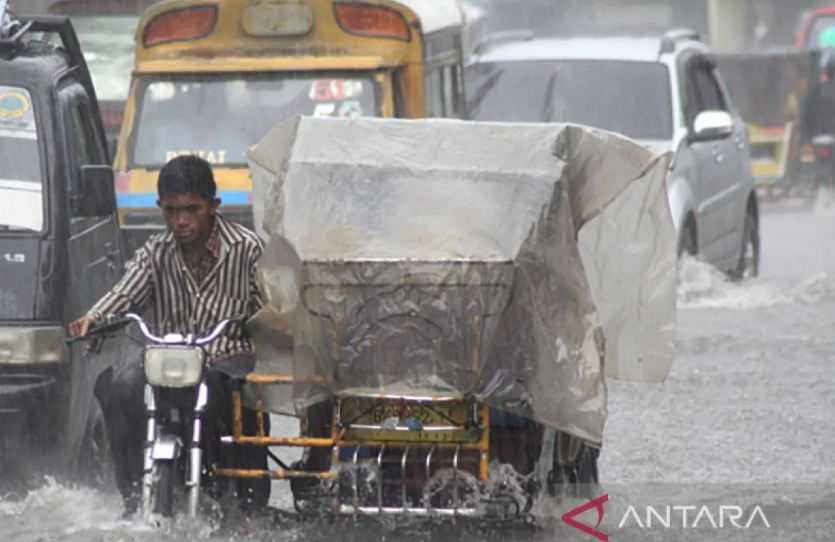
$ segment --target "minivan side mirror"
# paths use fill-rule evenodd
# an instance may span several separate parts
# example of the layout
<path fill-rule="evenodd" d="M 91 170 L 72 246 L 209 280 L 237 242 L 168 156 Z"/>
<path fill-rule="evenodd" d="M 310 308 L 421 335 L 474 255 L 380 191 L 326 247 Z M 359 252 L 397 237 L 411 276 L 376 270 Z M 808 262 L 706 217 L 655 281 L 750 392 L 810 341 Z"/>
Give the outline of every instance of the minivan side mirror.
<path fill-rule="evenodd" d="M 74 196 L 77 206 L 77 216 L 87 218 L 109 216 L 115 212 L 115 190 L 113 169 L 107 165 L 83 165 L 81 169 L 81 184 L 79 188 L 79 193 Z"/>
<path fill-rule="evenodd" d="M 693 141 L 710 141 L 727 138 L 733 134 L 734 128 L 734 120 L 729 112 L 718 110 L 709 110 L 699 113 L 695 118 L 690 138 Z"/>

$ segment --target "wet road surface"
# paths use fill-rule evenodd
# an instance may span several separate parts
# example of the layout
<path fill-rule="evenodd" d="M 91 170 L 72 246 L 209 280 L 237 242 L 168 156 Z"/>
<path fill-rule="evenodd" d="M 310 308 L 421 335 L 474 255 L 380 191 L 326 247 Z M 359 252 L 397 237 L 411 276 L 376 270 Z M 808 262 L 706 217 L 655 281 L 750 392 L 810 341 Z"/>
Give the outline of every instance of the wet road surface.
<path fill-rule="evenodd" d="M 809 213 L 778 210 L 764 211 L 762 222 L 763 258 L 760 278 L 741 284 L 730 284 L 709 268 L 695 261 L 685 262 L 680 288 L 676 358 L 668 382 L 656 385 L 609 382 L 609 417 L 600 465 L 603 493 L 609 496 L 600 530 L 614 540 L 835 540 L 835 213 Z M 19 495 L 0 496 L 0 541 L 27 541 L 262 540 L 589 540 L 597 539 L 558 520 L 547 522 L 538 530 L 434 526 L 397 526 L 390 523 L 338 521 L 301 524 L 283 516 L 278 521 L 254 520 L 231 531 L 214 531 L 209 521 L 191 525 L 181 519 L 168 529 L 156 530 L 135 521 L 119 521 L 120 499 L 116 493 L 68 486 L 47 477 Z M 669 528 L 655 516 L 652 528 L 646 526 L 648 505 L 662 517 L 670 506 L 694 506 L 689 521 L 705 507 L 697 529 L 682 529 L 681 508 L 672 508 Z M 742 525 L 760 510 L 748 529 L 718 525 L 721 506 L 742 510 Z M 288 488 L 276 483 L 272 505 L 285 510 L 291 508 Z M 593 510 L 578 518 L 593 527 L 597 523 Z M 578 502 L 564 502 L 555 514 L 556 518 Z M 282 431 L 291 432 L 294 424 L 276 419 Z"/>

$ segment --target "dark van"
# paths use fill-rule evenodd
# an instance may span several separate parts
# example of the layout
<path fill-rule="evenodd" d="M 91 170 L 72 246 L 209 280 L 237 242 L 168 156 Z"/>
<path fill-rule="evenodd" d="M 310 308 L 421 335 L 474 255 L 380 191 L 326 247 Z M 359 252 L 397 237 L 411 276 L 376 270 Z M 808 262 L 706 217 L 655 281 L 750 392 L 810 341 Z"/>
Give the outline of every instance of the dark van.
<path fill-rule="evenodd" d="M 56 17 L 12 19 L 0 0 L 0 460 L 28 466 L 39 456 L 59 458 L 63 468 L 105 463 L 97 456 L 108 452 L 104 426 L 94 391 L 108 356 L 88 356 L 83 345 L 66 346 L 65 325 L 83 312 L 119 278 L 123 262 L 119 242 L 112 173 L 95 91 L 73 27 L 68 18 Z"/>

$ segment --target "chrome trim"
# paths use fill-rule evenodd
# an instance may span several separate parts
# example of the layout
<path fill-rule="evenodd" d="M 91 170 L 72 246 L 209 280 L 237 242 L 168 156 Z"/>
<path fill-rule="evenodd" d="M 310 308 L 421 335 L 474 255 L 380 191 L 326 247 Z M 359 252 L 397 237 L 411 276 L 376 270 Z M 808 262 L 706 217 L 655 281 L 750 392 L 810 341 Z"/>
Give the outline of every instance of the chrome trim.
<path fill-rule="evenodd" d="M 176 437 L 169 435 L 161 435 L 153 442 L 151 456 L 153 460 L 172 460 L 176 458 L 179 452 L 180 442 Z"/>
<path fill-rule="evenodd" d="M 163 338 L 157 336 L 151 333 L 147 325 L 144 321 L 139 315 L 132 313 L 126 313 L 125 318 L 135 321 L 139 325 L 140 329 L 144 336 L 153 342 L 163 344 L 164 342 Z"/>
<path fill-rule="evenodd" d="M 408 508 L 407 496 L 406 479 L 406 471 L 407 457 L 410 449 L 407 445 L 403 452 L 401 459 L 401 489 L 402 507 L 405 512 Z"/>
<path fill-rule="evenodd" d="M 155 413 L 156 409 L 154 390 L 150 385 L 146 384 L 144 390 L 144 401 L 146 408 L 146 413 Z"/>
<path fill-rule="evenodd" d="M 719 193 L 712 196 L 706 199 L 699 204 L 696 212 L 701 215 L 709 211 L 713 207 L 718 205 L 729 198 L 743 187 L 740 183 L 735 183 Z"/>
<path fill-rule="evenodd" d="M 188 514 L 190 518 L 197 518 L 198 512 L 199 498 L 201 483 L 202 449 L 198 446 L 193 446 L 190 451 L 189 458 L 189 467 L 188 480 L 186 484 L 188 487 Z"/>
<path fill-rule="evenodd" d="M 425 463 L 426 471 L 426 480 L 430 480 L 431 476 L 431 463 L 432 457 L 438 446 L 432 446 L 429 451 L 427 455 Z M 432 511 L 431 500 L 431 496 L 427 496 L 424 491 L 424 501 L 423 503 L 425 508 Z"/>
<path fill-rule="evenodd" d="M 429 516 L 433 515 L 442 516 L 449 516 L 476 517 L 483 516 L 485 513 L 473 508 L 462 508 L 456 509 L 436 508 L 430 509 L 419 507 L 410 507 L 406 508 L 396 507 L 360 507 L 356 509 L 351 505 L 341 504 L 339 510 L 339 514 L 355 514 L 356 512 L 366 515 L 404 515 Z"/>
<path fill-rule="evenodd" d="M 466 397 L 462 395 L 446 396 L 435 396 L 390 394 L 356 391 L 350 390 L 339 394 L 340 398 L 344 399 L 359 398 L 373 399 L 402 400 L 408 402 L 422 402 L 435 403 L 458 402 L 464 401 Z"/>
<path fill-rule="evenodd" d="M 208 388 L 204 380 L 199 386 L 197 398 L 195 406 L 195 412 L 200 413 L 204 413 L 208 403 Z"/>
<path fill-rule="evenodd" d="M 458 467 L 460 451 L 462 450 L 460 445 L 456 447 L 453 459 L 453 479 L 454 487 L 453 500 L 454 504 L 453 515 L 456 516 L 458 515 L 458 511 L 460 507 L 460 499 L 459 490 L 457 482 Z"/>
<path fill-rule="evenodd" d="M 377 458 L 377 465 L 378 473 L 377 477 L 378 495 L 378 509 L 381 514 L 383 510 L 383 478 L 382 461 L 386 446 L 384 443 L 380 448 Z"/>
<path fill-rule="evenodd" d="M 355 447 L 353 457 L 353 468 L 352 466 L 353 474 L 352 478 L 353 500 L 353 505 L 356 510 L 359 506 L 359 502 L 358 479 L 359 474 L 358 471 L 359 466 L 358 463 L 358 459 L 360 447 Z"/>
<path fill-rule="evenodd" d="M 198 417 L 195 418 L 193 423 L 192 440 L 192 447 L 199 447 L 201 437 L 202 429 L 202 419 Z"/>
<path fill-rule="evenodd" d="M 420 431 L 416 431 L 404 426 L 398 426 L 394 428 L 384 428 L 380 425 L 352 424 L 350 426 L 350 430 L 358 430 L 396 432 L 443 432 L 464 431 L 467 429 L 462 426 L 423 426 Z"/>

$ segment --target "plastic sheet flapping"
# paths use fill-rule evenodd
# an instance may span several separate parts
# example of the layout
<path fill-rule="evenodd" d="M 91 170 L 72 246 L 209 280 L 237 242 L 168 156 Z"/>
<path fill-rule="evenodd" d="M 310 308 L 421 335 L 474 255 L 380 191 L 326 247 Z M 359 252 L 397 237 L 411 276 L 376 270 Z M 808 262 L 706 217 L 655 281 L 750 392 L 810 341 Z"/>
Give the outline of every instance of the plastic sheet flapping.
<path fill-rule="evenodd" d="M 269 304 L 250 322 L 259 355 L 259 372 L 291 374 L 295 381 L 292 391 L 276 392 L 271 405 L 276 412 L 294 411 L 335 394 L 369 393 L 402 396 L 474 396 L 493 406 L 525 416 L 594 443 L 600 443 L 607 412 L 605 376 L 656 382 L 664 380 L 671 364 L 675 309 L 675 236 L 667 202 L 665 180 L 669 160 L 615 134 L 569 125 L 472 123 L 460 121 L 301 118 L 277 125 L 249 154 L 257 225 L 268 243 L 259 271 Z"/>

